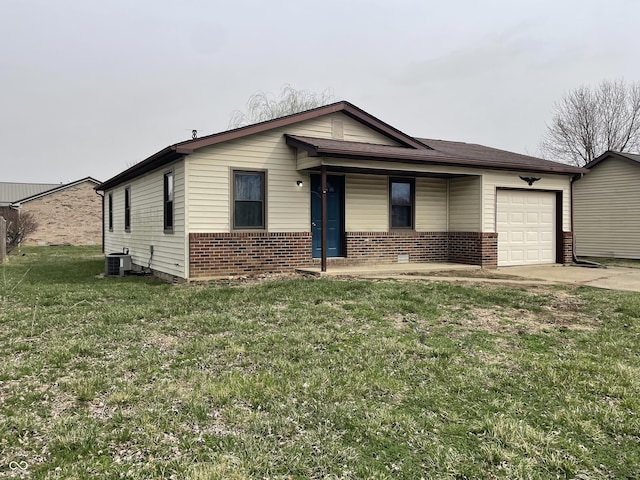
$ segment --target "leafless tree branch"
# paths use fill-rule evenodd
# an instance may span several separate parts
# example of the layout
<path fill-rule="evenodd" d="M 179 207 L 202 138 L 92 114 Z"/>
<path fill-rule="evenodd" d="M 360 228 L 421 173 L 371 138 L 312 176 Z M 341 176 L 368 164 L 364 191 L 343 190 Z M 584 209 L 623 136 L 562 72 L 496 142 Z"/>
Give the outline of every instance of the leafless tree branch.
<path fill-rule="evenodd" d="M 19 210 L 11 208 L 12 209 L 3 209 L 2 215 L 6 221 L 6 237 L 7 253 L 20 245 L 24 239 L 36 231 L 38 227 L 38 224 L 33 215 L 28 212 L 22 212 Z"/>
<path fill-rule="evenodd" d="M 232 113 L 228 128 L 236 128 L 285 116 L 300 112 L 332 103 L 334 100 L 334 96 L 328 88 L 320 93 L 315 93 L 305 90 L 297 90 L 287 83 L 281 87 L 280 97 L 276 98 L 271 94 L 260 91 L 250 96 L 246 106 L 248 111 L 244 112 L 237 110 Z"/>
<path fill-rule="evenodd" d="M 621 151 L 638 151 L 640 147 L 640 83 L 627 84 L 622 80 L 604 80 L 594 89 L 582 86 L 570 92 L 554 105 L 552 120 L 540 144 L 540 150 L 545 157 L 571 164 L 582 166 L 589 162 L 608 150 Z"/>

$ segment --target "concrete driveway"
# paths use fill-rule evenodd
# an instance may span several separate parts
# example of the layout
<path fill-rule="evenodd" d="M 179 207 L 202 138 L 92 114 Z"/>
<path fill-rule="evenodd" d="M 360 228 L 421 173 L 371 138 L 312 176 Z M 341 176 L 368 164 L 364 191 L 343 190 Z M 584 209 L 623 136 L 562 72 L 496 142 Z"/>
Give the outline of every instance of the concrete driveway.
<path fill-rule="evenodd" d="M 543 265 L 512 267 L 502 267 L 496 270 L 482 270 L 477 266 L 459 264 L 425 263 L 408 263 L 404 264 L 382 264 L 378 265 L 330 267 L 326 273 L 320 273 L 320 267 L 298 269 L 301 272 L 321 276 L 341 277 L 341 276 L 365 278 L 415 280 L 427 279 L 439 281 L 470 283 L 486 283 L 526 285 L 560 284 L 581 285 L 614 290 L 640 291 L 640 268 L 625 268 L 621 267 L 593 268 L 577 266 Z"/>
<path fill-rule="evenodd" d="M 621 267 L 593 268 L 572 265 L 568 266 L 558 265 L 537 265 L 533 266 L 503 267 L 496 271 L 506 275 L 512 275 L 526 279 L 537 280 L 553 283 L 589 286 L 599 288 L 640 292 L 640 268 L 625 268 Z"/>

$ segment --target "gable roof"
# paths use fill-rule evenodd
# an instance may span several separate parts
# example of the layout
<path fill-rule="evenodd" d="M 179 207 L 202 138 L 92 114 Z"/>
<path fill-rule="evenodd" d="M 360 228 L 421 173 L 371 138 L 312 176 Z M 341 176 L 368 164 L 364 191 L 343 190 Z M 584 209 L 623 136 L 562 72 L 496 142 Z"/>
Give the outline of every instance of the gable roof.
<path fill-rule="evenodd" d="M 329 114 L 339 112 L 352 118 L 403 146 L 399 147 L 307 137 L 287 136 L 289 142 L 298 142 L 297 146 L 336 156 L 351 154 L 356 155 L 359 147 L 361 157 L 373 159 L 400 160 L 414 159 L 415 161 L 432 163 L 439 158 L 441 164 L 476 167 L 497 168 L 552 172 L 557 173 L 586 173 L 584 169 L 528 156 L 491 148 L 479 145 L 423 139 L 410 136 L 346 101 L 340 101 L 335 103 L 298 113 L 170 145 L 95 187 L 99 191 L 104 191 L 168 164 L 199 149 L 316 118 Z"/>
<path fill-rule="evenodd" d="M 306 151 L 309 156 L 343 157 L 367 160 L 396 161 L 407 163 L 431 164 L 470 167 L 558 173 L 585 173 L 583 169 L 538 158 L 514 153 L 474 144 L 426 139 L 417 139 L 432 147 L 428 149 L 412 149 L 401 147 L 292 135 L 286 135 L 287 144 Z"/>
<path fill-rule="evenodd" d="M 599 164 L 608 158 L 617 158 L 624 161 L 635 165 L 640 166 L 640 154 L 634 154 L 625 152 L 607 151 L 584 166 L 587 169 L 591 169 Z"/>
<path fill-rule="evenodd" d="M 201 148 L 206 147 L 255 134 L 309 120 L 333 113 L 339 112 L 357 120 L 372 129 L 397 142 L 410 148 L 423 149 L 431 149 L 417 139 L 406 134 L 350 103 L 346 101 L 341 101 L 335 103 L 294 114 L 206 136 L 177 143 L 167 147 L 108 180 L 95 189 L 100 190 L 106 190 L 155 169 L 172 162 Z"/>
<path fill-rule="evenodd" d="M 19 199 L 10 203 L 13 205 L 19 205 L 66 189 L 80 184 L 86 182 L 92 183 L 97 186 L 101 183 L 101 182 L 91 177 L 86 177 L 66 184 L 56 185 L 46 190 Z"/>
<path fill-rule="evenodd" d="M 22 198 L 34 195 L 55 188 L 61 184 L 29 183 L 0 182 L 0 206 L 9 206 L 14 202 Z"/>

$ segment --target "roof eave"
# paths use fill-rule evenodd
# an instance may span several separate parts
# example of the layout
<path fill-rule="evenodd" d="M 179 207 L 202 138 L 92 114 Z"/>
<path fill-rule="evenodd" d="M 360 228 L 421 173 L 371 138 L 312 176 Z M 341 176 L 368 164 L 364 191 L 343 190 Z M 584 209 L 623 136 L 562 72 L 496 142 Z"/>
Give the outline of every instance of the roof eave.
<path fill-rule="evenodd" d="M 592 169 L 603 161 L 609 158 L 616 158 L 623 161 L 636 166 L 640 166 L 640 162 L 639 162 L 634 159 L 627 156 L 623 153 L 609 150 L 605 152 L 590 162 L 586 164 L 584 168 L 591 170 Z"/>
<path fill-rule="evenodd" d="M 346 101 L 341 101 L 332 104 L 274 119 L 203 137 L 182 142 L 169 146 L 108 180 L 96 187 L 96 191 L 104 191 L 161 166 L 182 156 L 191 154 L 196 150 L 221 143 L 305 121 L 317 118 L 328 114 L 340 112 L 365 124 L 370 128 L 399 143 L 415 149 L 425 149 L 432 150 L 429 146 L 406 134 Z"/>
<path fill-rule="evenodd" d="M 25 203 L 57 192 L 71 187 L 82 183 L 87 182 L 94 183 L 97 187 L 101 182 L 97 180 L 92 177 L 88 176 L 78 180 L 64 184 L 58 185 L 48 190 L 32 195 L 23 198 L 10 203 L 10 206 L 18 206 L 23 203 Z"/>
<path fill-rule="evenodd" d="M 413 164 L 426 164 L 472 168 L 482 168 L 504 170 L 509 170 L 523 172 L 534 172 L 560 174 L 568 174 L 587 173 L 587 170 L 577 167 L 559 165 L 558 167 L 546 167 L 531 165 L 512 164 L 501 162 L 497 162 L 475 161 L 466 159 L 462 160 L 451 158 L 442 157 L 438 158 L 417 158 L 414 156 L 407 156 L 399 155 L 393 156 L 369 154 L 359 154 L 352 152 L 342 151 L 334 149 L 317 148 L 317 156 L 324 156 L 334 158 L 349 158 L 361 160 L 388 161 L 396 162 L 398 161 Z"/>
<path fill-rule="evenodd" d="M 105 191 L 165 165 L 181 158 L 185 155 L 191 154 L 193 150 L 187 147 L 180 147 L 173 145 L 162 150 L 113 177 L 100 184 L 95 187 L 95 191 Z"/>

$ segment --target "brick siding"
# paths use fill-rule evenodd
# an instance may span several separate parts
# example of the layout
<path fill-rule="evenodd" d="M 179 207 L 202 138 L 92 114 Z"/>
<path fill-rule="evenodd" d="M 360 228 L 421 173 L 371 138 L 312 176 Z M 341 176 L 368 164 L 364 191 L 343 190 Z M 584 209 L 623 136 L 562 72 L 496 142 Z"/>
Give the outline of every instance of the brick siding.
<path fill-rule="evenodd" d="M 47 245 L 54 244 L 89 245 L 100 245 L 102 241 L 102 199 L 95 191 L 93 182 L 84 182 L 24 203 L 19 209 L 23 212 L 31 212 L 38 224 L 38 230 L 25 239 L 25 244 Z"/>
<path fill-rule="evenodd" d="M 563 246 L 562 244 L 563 262 L 565 264 L 571 264 L 573 261 L 573 232 L 563 232 Z"/>
<path fill-rule="evenodd" d="M 311 232 L 276 233 L 260 232 L 240 232 L 238 233 L 190 233 L 189 238 L 189 274 L 191 278 L 195 278 L 263 273 L 280 273 L 311 265 Z"/>
<path fill-rule="evenodd" d="M 189 235 L 190 278 L 197 278 L 264 273 L 278 273 L 318 264 L 320 259 L 311 259 L 311 232 L 280 233 L 248 232 L 244 233 L 193 233 Z M 459 232 L 412 232 L 347 232 L 346 237 L 346 258 L 328 258 L 329 265 L 397 264 L 399 255 L 408 255 L 409 262 L 453 262 L 477 265 L 487 268 L 497 268 L 497 233 Z"/>
<path fill-rule="evenodd" d="M 420 232 L 408 231 L 406 232 L 347 232 L 346 237 L 346 256 L 350 264 L 377 263 L 398 263 L 398 255 L 409 255 L 409 262 L 446 262 L 448 257 L 448 244 L 446 232 Z"/>
<path fill-rule="evenodd" d="M 498 247 L 497 241 L 498 237 L 498 233 L 482 232 L 449 232 L 448 236 L 449 246 L 449 255 L 448 259 L 450 262 L 477 265 L 487 269 L 493 269 L 497 268 Z"/>

